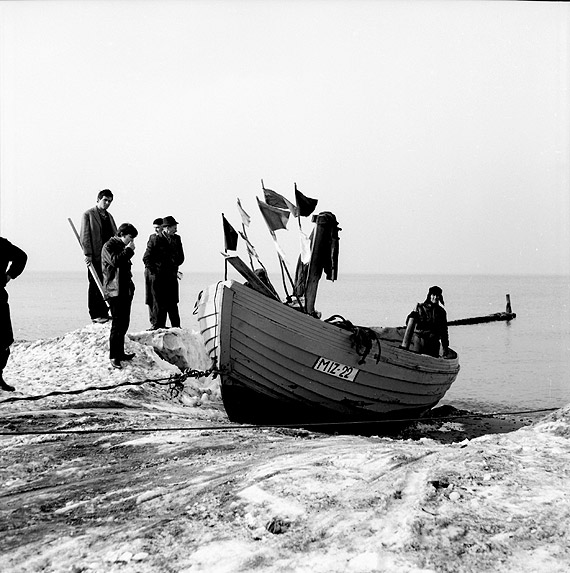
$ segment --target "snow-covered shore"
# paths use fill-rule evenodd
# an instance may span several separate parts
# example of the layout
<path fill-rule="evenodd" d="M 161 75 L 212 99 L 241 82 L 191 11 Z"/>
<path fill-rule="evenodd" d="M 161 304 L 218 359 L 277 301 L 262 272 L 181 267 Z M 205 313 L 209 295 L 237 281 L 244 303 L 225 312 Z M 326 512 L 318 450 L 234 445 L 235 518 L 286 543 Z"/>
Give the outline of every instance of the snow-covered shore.
<path fill-rule="evenodd" d="M 229 423 L 221 406 L 217 379 L 187 379 L 183 394 L 171 395 L 168 386 L 150 383 L 19 402 L 3 402 L 13 394 L 0 394 L 1 461 L 0 466 L 0 570 L 13 572 L 88 571 L 153 572 L 157 571 L 384 572 L 560 572 L 570 570 L 570 406 L 525 427 L 502 420 L 459 421 L 417 425 L 403 434 L 409 439 L 328 435 L 288 429 L 240 428 Z M 5 375 L 17 389 L 16 397 L 153 379 L 164 380 L 180 371 L 172 362 L 202 371 L 209 366 L 199 334 L 183 330 L 130 334 L 126 350 L 137 355 L 121 372 L 111 369 L 107 357 L 108 325 L 91 325 L 55 339 L 15 344 Z"/>

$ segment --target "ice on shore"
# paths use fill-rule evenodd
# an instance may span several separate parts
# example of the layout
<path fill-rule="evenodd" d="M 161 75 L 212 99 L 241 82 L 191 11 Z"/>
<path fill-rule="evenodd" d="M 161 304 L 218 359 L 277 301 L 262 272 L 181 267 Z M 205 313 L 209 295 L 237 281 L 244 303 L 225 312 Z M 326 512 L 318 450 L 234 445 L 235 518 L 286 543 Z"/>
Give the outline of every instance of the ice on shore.
<path fill-rule="evenodd" d="M 54 391 L 81 390 L 92 386 L 103 387 L 131 381 L 157 380 L 164 381 L 188 368 L 204 372 L 211 366 L 199 333 L 183 329 L 164 329 L 127 334 L 125 338 L 125 352 L 137 355 L 131 362 L 123 362 L 123 370 L 112 369 L 108 356 L 110 323 L 89 325 L 56 338 L 14 343 L 4 375 L 6 380 L 16 387 L 16 392 L 11 394 L 3 393 L 0 399 L 21 395 L 30 396 L 47 394 Z M 185 381 L 185 396 L 209 394 L 214 398 L 219 398 L 219 386 L 217 378 L 190 378 Z M 166 396 L 166 389 L 155 388 L 151 390 L 145 384 L 146 398 L 152 400 L 153 396 L 160 398 Z"/>

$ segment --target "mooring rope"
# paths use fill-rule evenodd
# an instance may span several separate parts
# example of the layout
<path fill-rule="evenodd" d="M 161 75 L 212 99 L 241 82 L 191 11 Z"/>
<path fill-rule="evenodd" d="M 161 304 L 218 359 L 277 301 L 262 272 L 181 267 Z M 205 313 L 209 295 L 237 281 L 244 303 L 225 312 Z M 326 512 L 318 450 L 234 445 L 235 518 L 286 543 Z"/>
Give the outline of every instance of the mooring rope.
<path fill-rule="evenodd" d="M 367 425 L 420 422 L 436 422 L 467 418 L 474 418 L 481 417 L 490 418 L 497 416 L 531 414 L 556 411 L 561 408 L 545 408 L 543 409 L 484 413 L 470 412 L 472 413 L 429 418 L 412 418 L 358 421 L 334 422 L 312 422 L 293 424 L 243 424 L 196 426 L 192 427 L 184 426 L 177 426 L 166 428 L 109 428 L 76 430 L 72 429 L 56 430 L 46 430 L 6 431 L 0 430 L 0 435 L 5 436 L 74 434 L 86 434 L 103 433 L 107 434 L 122 433 L 174 432 L 183 431 L 191 432 L 210 431 L 233 431 L 257 429 L 291 429 L 304 430 L 308 428 Z"/>
<path fill-rule="evenodd" d="M 91 391 L 105 391 L 114 389 L 125 386 L 140 386 L 144 384 L 153 383 L 160 385 L 169 386 L 170 397 L 175 399 L 184 389 L 184 382 L 189 378 L 199 378 L 212 376 L 215 378 L 220 372 L 214 364 L 210 369 L 203 371 L 192 369 L 187 369 L 180 373 L 161 378 L 140 380 L 138 381 L 126 381 L 111 385 L 97 386 L 89 386 L 84 388 L 72 390 L 56 390 L 43 395 L 23 396 L 13 396 L 0 401 L 0 406 L 7 403 L 11 403 L 19 401 L 35 401 L 54 396 L 71 395 L 76 395 Z"/>

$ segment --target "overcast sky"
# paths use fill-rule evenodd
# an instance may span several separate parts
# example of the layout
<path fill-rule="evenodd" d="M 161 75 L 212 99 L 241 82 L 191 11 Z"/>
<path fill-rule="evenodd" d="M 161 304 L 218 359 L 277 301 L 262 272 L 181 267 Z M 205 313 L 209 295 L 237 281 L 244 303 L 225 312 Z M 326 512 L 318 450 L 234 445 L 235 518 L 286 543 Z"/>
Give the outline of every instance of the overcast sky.
<path fill-rule="evenodd" d="M 294 182 L 305 195 L 319 199 L 318 210 L 335 212 L 341 227 L 340 272 L 458 274 L 570 274 L 570 4 L 555 2 L 331 1 L 222 1 L 0 1 L 0 234 L 29 252 L 29 270 L 83 270 L 83 258 L 66 218 L 79 225 L 82 212 L 95 204 L 97 191 L 110 187 L 116 198 L 110 209 L 118 224 L 130 221 L 140 230 L 134 269 L 142 270 L 142 254 L 155 217 L 174 215 L 186 250 L 185 272 L 223 270 L 221 212 L 240 229 L 237 197 L 253 219 L 249 234 L 268 267 L 276 267 L 276 255 L 254 197 L 262 198 L 261 183 L 294 200 Z M 297 256 L 295 225 L 278 233 L 293 267 Z"/>

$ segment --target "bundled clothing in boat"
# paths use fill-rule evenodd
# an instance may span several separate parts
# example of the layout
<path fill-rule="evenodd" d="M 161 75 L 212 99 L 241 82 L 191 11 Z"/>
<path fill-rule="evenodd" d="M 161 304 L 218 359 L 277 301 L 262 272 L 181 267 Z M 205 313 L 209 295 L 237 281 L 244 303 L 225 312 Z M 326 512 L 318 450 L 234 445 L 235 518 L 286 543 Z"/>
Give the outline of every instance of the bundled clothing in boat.
<path fill-rule="evenodd" d="M 10 391 L 14 391 L 13 387 L 4 382 L 2 375 L 10 354 L 10 347 L 14 340 L 10 313 L 8 292 L 5 287 L 8 281 L 17 278 L 23 271 L 27 262 L 27 254 L 21 249 L 13 244 L 5 238 L 0 237 L 0 389 Z"/>
<path fill-rule="evenodd" d="M 297 262 L 294 294 L 299 297 L 304 296 L 307 285 L 308 271 L 310 266 L 314 267 L 316 273 L 320 279 L 320 274 L 324 272 L 327 280 L 332 281 L 336 281 L 338 274 L 339 236 L 340 228 L 334 214 L 329 212 L 323 212 L 318 215 L 312 217 L 317 226 L 310 235 L 310 264 L 303 261 L 301 256 Z"/>
<path fill-rule="evenodd" d="M 154 305 L 153 316 L 155 321 L 151 328 L 166 328 L 166 321 L 168 317 L 172 327 L 180 327 L 180 317 L 178 309 L 179 295 L 178 274 L 180 265 L 184 262 L 185 258 L 181 238 L 177 234 L 163 230 L 161 234 L 154 237 L 150 237 L 143 258 L 144 265 L 148 272 L 148 283 L 150 287 L 150 296 L 146 299 Z M 173 217 L 165 217 L 163 221 L 164 227 L 173 227 L 177 224 Z"/>
<path fill-rule="evenodd" d="M 131 260 L 135 252 L 129 245 L 137 234 L 136 229 L 128 223 L 119 226 L 118 235 L 108 240 L 102 248 L 103 290 L 111 308 L 112 322 L 109 342 L 110 350 L 109 356 L 112 362 L 125 359 L 124 344 L 124 338 L 129 326 L 132 302 L 135 290 L 131 269 Z"/>
<path fill-rule="evenodd" d="M 426 300 L 422 303 L 418 303 L 415 310 L 408 317 L 415 318 L 415 333 L 419 339 L 418 352 L 436 357 L 440 357 L 440 342 L 443 349 L 444 357 L 449 351 L 449 340 L 446 311 L 439 303 L 443 304 L 443 298 L 441 289 L 435 286 L 430 288 Z M 432 295 L 435 295 L 437 301 L 432 301 Z"/>

